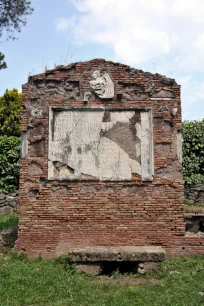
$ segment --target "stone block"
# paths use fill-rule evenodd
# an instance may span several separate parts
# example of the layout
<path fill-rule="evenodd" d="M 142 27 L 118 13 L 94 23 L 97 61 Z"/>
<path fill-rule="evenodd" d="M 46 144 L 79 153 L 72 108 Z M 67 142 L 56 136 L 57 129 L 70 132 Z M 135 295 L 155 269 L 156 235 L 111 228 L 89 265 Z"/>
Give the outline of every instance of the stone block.
<path fill-rule="evenodd" d="M 43 156 L 45 152 L 45 141 L 46 140 L 42 139 L 35 142 L 32 142 L 30 146 L 30 153 L 29 151 L 30 156 Z"/>
<path fill-rule="evenodd" d="M 6 196 L 5 194 L 0 194 L 0 200 L 4 200 Z"/>
<path fill-rule="evenodd" d="M 15 199 L 15 197 L 13 196 L 7 196 L 7 201 L 9 202 L 13 202 Z"/>
<path fill-rule="evenodd" d="M 14 192 L 13 191 L 10 195 L 10 196 L 15 197 L 18 195 L 18 191 Z"/>
<path fill-rule="evenodd" d="M 10 228 L 3 230 L 1 234 L 3 243 L 3 247 L 8 248 L 13 248 L 15 244 L 18 234 L 18 228 L 16 227 L 12 227 L 14 228 Z"/>
<path fill-rule="evenodd" d="M 143 274 L 151 272 L 159 267 L 161 263 L 159 262 L 142 262 L 138 264 L 138 268 L 137 272 L 140 274 Z"/>
<path fill-rule="evenodd" d="M 97 276 L 101 274 L 102 272 L 102 264 L 100 263 L 82 263 L 84 264 L 80 263 L 82 264 L 77 264 L 76 267 L 76 272 L 83 272 L 89 274 L 93 276 Z"/>
<path fill-rule="evenodd" d="M 0 207 L 0 215 L 3 214 L 12 213 L 13 211 L 12 207 L 8 206 L 2 206 L 4 207 Z"/>
<path fill-rule="evenodd" d="M 29 166 L 29 172 L 31 176 L 39 176 L 43 174 L 43 171 L 41 165 L 36 162 L 31 162 Z"/>
<path fill-rule="evenodd" d="M 13 208 L 15 208 L 17 205 L 17 203 L 15 199 L 14 200 L 9 202 L 8 205 Z"/>
<path fill-rule="evenodd" d="M 165 252 L 163 248 L 155 246 L 156 247 L 150 246 L 140 246 L 136 247 L 132 246 L 120 246 L 116 247 L 106 246 L 96 247 L 77 247 L 69 248 L 67 255 L 68 255 L 70 261 L 75 262 L 90 262 L 113 261 L 119 261 L 117 262 L 126 261 L 134 261 L 144 262 L 148 261 L 159 262 L 165 260 Z"/>

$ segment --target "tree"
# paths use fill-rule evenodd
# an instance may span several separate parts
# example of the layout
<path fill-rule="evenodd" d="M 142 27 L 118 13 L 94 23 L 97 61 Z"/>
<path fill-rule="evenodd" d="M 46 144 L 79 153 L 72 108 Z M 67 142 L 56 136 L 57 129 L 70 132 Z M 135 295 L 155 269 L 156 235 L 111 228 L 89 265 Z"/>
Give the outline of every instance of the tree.
<path fill-rule="evenodd" d="M 15 136 L 19 136 L 20 134 L 20 115 L 21 105 L 22 95 L 19 93 L 17 89 L 10 90 L 9 92 L 8 88 L 2 97 L 0 97 L 0 135 Z"/>
<path fill-rule="evenodd" d="M 19 177 L 20 157 L 20 138 L 15 136 L 11 136 L 9 137 L 5 135 L 4 136 L 0 136 L 0 192 L 11 191 L 15 191 L 16 188 L 18 188 Z"/>
<path fill-rule="evenodd" d="M 6 62 L 4 61 L 4 57 L 5 57 L 0 51 L 0 70 L 3 69 L 7 68 Z"/>
<path fill-rule="evenodd" d="M 15 32 L 19 32 L 21 31 L 21 27 L 26 25 L 26 21 L 27 21 L 26 17 L 31 14 L 32 14 L 33 10 L 31 6 L 31 2 L 26 0 L 0 0 L 0 39 L 5 33 L 5 36 L 7 40 L 12 40 L 16 39 Z M 6 67 L 6 63 L 1 61 L 5 60 L 4 59 L 4 55 L 0 52 L 0 69 L 5 69 Z"/>
<path fill-rule="evenodd" d="M 186 184 L 196 184 L 204 182 L 204 119 L 201 121 L 185 121 L 182 126 L 183 146 L 183 166 L 184 180 Z"/>
<path fill-rule="evenodd" d="M 10 191 L 14 191 L 18 187 L 19 175 L 20 147 L 20 116 L 22 96 L 17 89 L 9 90 L 7 89 L 4 94 L 4 95 L 0 97 L 0 192 Z"/>

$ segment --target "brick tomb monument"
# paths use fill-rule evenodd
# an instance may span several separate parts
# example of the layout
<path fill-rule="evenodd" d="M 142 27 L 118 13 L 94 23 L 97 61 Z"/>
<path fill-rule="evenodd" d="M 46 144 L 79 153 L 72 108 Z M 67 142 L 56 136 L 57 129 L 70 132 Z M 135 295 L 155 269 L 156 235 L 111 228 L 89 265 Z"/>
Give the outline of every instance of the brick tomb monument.
<path fill-rule="evenodd" d="M 23 86 L 23 108 L 21 126 L 22 132 L 20 190 L 20 211 L 19 234 L 16 246 L 19 251 L 23 250 L 32 258 L 38 257 L 53 258 L 65 254 L 72 260 L 78 262 L 125 261 L 140 262 L 152 261 L 156 262 L 164 259 L 165 252 L 167 257 L 200 254 L 204 254 L 204 239 L 199 237 L 186 237 L 183 214 L 184 192 L 181 161 L 181 112 L 180 87 L 175 81 L 158 74 L 153 74 L 101 59 L 97 59 L 86 62 L 75 63 L 68 66 L 59 66 L 52 70 L 30 77 L 28 83 Z"/>

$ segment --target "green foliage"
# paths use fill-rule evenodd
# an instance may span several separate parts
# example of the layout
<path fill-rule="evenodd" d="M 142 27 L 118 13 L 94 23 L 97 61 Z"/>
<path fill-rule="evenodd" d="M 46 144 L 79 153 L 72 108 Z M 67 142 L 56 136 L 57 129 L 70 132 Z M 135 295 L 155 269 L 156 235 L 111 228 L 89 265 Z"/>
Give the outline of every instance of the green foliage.
<path fill-rule="evenodd" d="M 18 224 L 18 217 L 17 215 L 12 213 L 13 214 L 10 214 L 0 215 L 0 232 L 4 230 L 5 229 L 12 227 L 16 227 Z"/>
<path fill-rule="evenodd" d="M 69 267 L 65 269 L 63 264 L 60 264 L 53 260 L 39 260 L 31 261 L 24 255 L 19 256 L 15 254 L 4 257 L 0 257 L 0 275 L 1 279 L 0 284 L 0 305 L 5 306 L 18 306 L 20 305 L 39 306 L 122 306 L 191 306 L 204 305 L 203 287 L 204 271 L 204 257 L 176 259 L 163 262 L 161 268 L 155 273 L 145 276 L 145 278 L 155 278 L 157 282 L 151 284 L 139 285 L 132 284 L 126 285 L 120 285 L 120 278 L 116 279 L 118 284 L 104 283 L 99 283 L 98 278 L 88 277 L 83 274 L 73 274 Z M 134 278 L 141 278 L 137 274 Z"/>
<path fill-rule="evenodd" d="M 20 145 L 20 137 L 16 137 L 20 135 L 20 115 L 22 95 L 18 92 L 17 88 L 12 90 L 6 90 L 5 94 L 0 98 L 0 191 L 11 191 L 15 190 L 18 185 L 19 173 Z"/>
<path fill-rule="evenodd" d="M 0 0 L 0 38 L 3 34 L 3 30 L 7 33 L 8 37 L 7 39 L 15 39 L 14 33 L 15 31 L 20 32 L 22 26 L 25 26 L 26 22 L 26 16 L 32 14 L 33 10 L 31 6 L 31 2 L 26 0 Z"/>
<path fill-rule="evenodd" d="M 22 96 L 18 91 L 17 89 L 9 90 L 7 89 L 2 97 L 0 97 L 0 135 L 17 136 L 21 135 L 20 134 L 20 114 L 21 106 Z"/>
<path fill-rule="evenodd" d="M 183 146 L 183 166 L 184 180 L 186 184 L 196 184 L 204 182 L 204 119 L 201 121 L 185 121 L 182 126 Z"/>
<path fill-rule="evenodd" d="M 26 25 L 26 17 L 31 14 L 32 14 L 33 10 L 31 6 L 31 2 L 26 0 L 0 0 L 0 39 L 2 36 L 6 37 L 6 40 L 12 40 L 16 39 L 15 32 L 19 32 L 21 31 L 21 27 Z M 4 56 L 0 51 L 0 70 L 3 69 L 7 68 L 5 61 L 3 63 Z"/>
<path fill-rule="evenodd" d="M 6 62 L 4 61 L 4 57 L 5 57 L 0 51 L 0 70 L 3 69 L 7 68 Z"/>
<path fill-rule="evenodd" d="M 9 137 L 5 135 L 6 136 L 0 136 L 0 191 L 13 191 L 18 187 L 19 171 L 20 148 L 20 139 L 19 137 L 11 136 Z"/>

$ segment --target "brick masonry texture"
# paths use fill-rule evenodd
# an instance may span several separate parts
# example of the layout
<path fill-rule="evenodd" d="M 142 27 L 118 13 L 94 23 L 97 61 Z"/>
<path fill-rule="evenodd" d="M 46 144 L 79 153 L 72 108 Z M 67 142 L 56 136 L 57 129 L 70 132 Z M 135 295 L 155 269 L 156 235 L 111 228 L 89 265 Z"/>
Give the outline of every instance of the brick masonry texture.
<path fill-rule="evenodd" d="M 181 114 L 180 87 L 174 80 L 165 78 L 158 74 L 152 74 L 131 68 L 125 65 L 111 62 L 100 59 L 96 59 L 88 62 L 78 63 L 67 66 L 59 66 L 55 69 L 29 78 L 29 83 L 23 86 L 23 108 L 21 126 L 22 131 L 27 132 L 28 142 L 28 155 L 21 159 L 20 193 L 20 211 L 19 234 L 16 246 L 18 250 L 26 251 L 30 257 L 34 258 L 40 255 L 46 258 L 52 258 L 66 253 L 70 246 L 142 246 L 149 245 L 162 246 L 167 252 L 168 256 L 180 256 L 198 254 L 204 254 L 204 239 L 185 237 L 185 227 L 183 215 L 184 191 L 182 176 L 182 168 L 177 156 L 177 133 L 181 128 Z M 138 110 L 151 109 L 153 116 L 154 170 L 154 177 L 152 182 L 143 182 L 138 174 L 130 182 L 104 182 L 98 180 L 86 179 L 75 181 L 48 181 L 48 162 L 49 106 L 77 107 L 81 108 L 92 107 L 103 107 L 122 110 L 134 109 Z M 92 73 L 96 70 L 109 74 L 114 83 L 115 89 L 115 95 L 113 99 L 103 100 L 93 94 L 87 105 L 83 101 L 84 95 L 89 89 L 89 83 Z M 163 91 L 168 90 L 175 95 L 170 100 L 158 98 Z M 172 116 L 172 109 L 177 104 L 178 111 L 176 115 Z"/>

